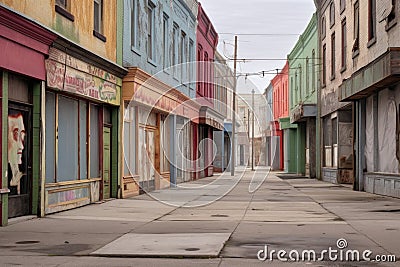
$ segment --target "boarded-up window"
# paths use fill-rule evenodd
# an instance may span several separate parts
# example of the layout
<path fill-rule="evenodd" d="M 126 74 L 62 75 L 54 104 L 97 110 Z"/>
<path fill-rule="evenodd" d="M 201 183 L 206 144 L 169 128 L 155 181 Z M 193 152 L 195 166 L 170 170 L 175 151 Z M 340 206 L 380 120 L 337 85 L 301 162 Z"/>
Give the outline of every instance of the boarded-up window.
<path fill-rule="evenodd" d="M 90 107 L 90 139 L 89 137 L 90 145 L 90 178 L 100 178 L 100 169 L 99 160 L 100 162 L 99 155 L 100 151 L 99 146 L 99 107 L 95 105 L 91 104 Z"/>
<path fill-rule="evenodd" d="M 62 96 L 59 96 L 58 101 L 58 153 L 57 176 L 57 182 L 73 180 L 78 179 L 78 101 L 73 99 Z"/>

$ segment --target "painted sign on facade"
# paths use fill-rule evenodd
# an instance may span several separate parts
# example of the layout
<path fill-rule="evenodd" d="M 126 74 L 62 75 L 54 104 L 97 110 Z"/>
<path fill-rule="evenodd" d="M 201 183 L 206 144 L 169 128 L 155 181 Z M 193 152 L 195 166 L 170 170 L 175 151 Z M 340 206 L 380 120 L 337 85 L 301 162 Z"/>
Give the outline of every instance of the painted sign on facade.
<path fill-rule="evenodd" d="M 47 86 L 53 88 L 77 94 L 114 105 L 120 105 L 120 95 L 122 80 L 111 74 L 103 70 L 79 60 L 68 55 L 54 48 L 50 50 L 50 56 L 48 60 L 46 60 Z"/>
<path fill-rule="evenodd" d="M 29 140 L 26 135 L 29 133 L 29 129 L 27 129 L 25 121 L 27 120 L 27 113 L 19 110 L 10 109 L 8 117 L 8 177 L 9 183 L 8 187 L 11 195 L 19 195 L 28 193 L 28 184 L 26 172 L 27 170 L 27 155 L 25 147 L 26 143 L 25 140 Z"/>

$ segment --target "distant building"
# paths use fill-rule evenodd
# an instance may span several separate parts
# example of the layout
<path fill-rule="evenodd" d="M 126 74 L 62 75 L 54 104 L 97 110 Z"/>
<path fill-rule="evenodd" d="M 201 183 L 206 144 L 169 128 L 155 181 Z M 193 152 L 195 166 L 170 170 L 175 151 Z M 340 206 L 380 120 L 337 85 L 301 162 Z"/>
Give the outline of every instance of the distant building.
<path fill-rule="evenodd" d="M 254 103 L 253 100 L 253 94 L 244 94 L 242 93 L 237 96 L 238 108 L 237 117 L 238 115 L 240 125 L 237 130 L 237 151 L 236 149 L 237 157 L 237 165 L 244 166 L 250 166 L 252 163 L 252 142 L 254 142 L 254 166 L 261 165 L 265 165 L 265 143 L 263 139 L 266 126 L 266 112 L 265 112 L 267 104 L 263 94 L 254 93 Z M 253 138 L 253 122 L 254 124 L 254 141 Z"/>
<path fill-rule="evenodd" d="M 199 117 L 199 124 L 197 125 L 198 139 L 194 143 L 195 158 L 199 157 L 199 166 L 195 166 L 195 178 L 207 177 L 213 175 L 213 145 L 212 143 L 214 130 L 223 130 L 223 124 L 224 116 L 214 109 L 215 90 L 214 83 L 214 64 L 216 48 L 218 43 L 218 35 L 214 28 L 211 21 L 205 12 L 200 3 L 199 4 L 197 19 L 197 77 L 196 98 L 197 102 L 201 105 Z"/>
<path fill-rule="evenodd" d="M 271 122 L 274 136 L 273 141 L 278 143 L 276 144 L 272 144 L 272 147 L 280 148 L 275 150 L 275 157 L 279 157 L 279 170 L 284 170 L 288 172 L 295 172 L 295 169 L 293 165 L 295 161 L 295 152 L 292 150 L 295 146 L 295 136 L 292 129 L 297 127 L 295 125 L 291 125 L 289 117 L 289 90 L 288 86 L 289 84 L 288 80 L 289 66 L 287 61 L 282 70 L 271 81 L 273 88 L 273 122 Z"/>
<path fill-rule="evenodd" d="M 228 105 L 228 92 L 233 90 L 233 74 L 226 61 L 220 53 L 216 52 L 215 58 L 214 69 L 215 73 L 214 80 L 214 89 L 215 93 L 214 102 L 214 106 L 215 110 L 219 113 L 225 118 L 223 130 L 213 132 L 213 140 L 216 145 L 217 149 L 215 153 L 215 158 L 213 164 L 216 172 L 220 172 L 224 171 L 228 167 L 230 159 L 231 147 L 231 141 L 230 137 L 232 133 L 231 127 L 227 123 L 226 118 L 231 117 L 231 113 L 232 106 Z"/>
<path fill-rule="evenodd" d="M 316 154 L 319 147 L 316 147 L 316 137 L 317 133 L 316 128 L 317 106 L 318 71 L 319 70 L 317 57 L 318 53 L 317 16 L 314 14 L 307 27 L 300 37 L 298 41 L 288 56 L 289 68 L 289 89 L 290 123 L 298 125 L 294 130 L 296 135 L 296 145 L 295 149 L 296 161 L 296 174 L 306 175 L 312 178 L 316 178 Z"/>
<path fill-rule="evenodd" d="M 273 88 L 272 83 L 270 83 L 264 92 L 264 97 L 266 100 L 266 104 L 264 112 L 266 117 L 265 124 L 265 126 L 263 134 L 265 141 L 265 151 L 264 149 L 265 155 L 265 165 L 267 166 L 271 166 L 272 171 L 279 168 L 278 160 L 279 162 L 279 157 L 275 157 L 275 153 L 276 149 L 272 147 L 272 143 L 273 129 L 271 129 L 271 122 L 273 122 Z"/>

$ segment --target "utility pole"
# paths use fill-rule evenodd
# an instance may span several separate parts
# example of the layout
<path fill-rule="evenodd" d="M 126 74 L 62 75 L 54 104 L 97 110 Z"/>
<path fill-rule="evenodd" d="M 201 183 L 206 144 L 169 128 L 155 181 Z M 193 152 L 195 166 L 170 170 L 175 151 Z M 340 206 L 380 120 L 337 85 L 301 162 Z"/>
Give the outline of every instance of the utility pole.
<path fill-rule="evenodd" d="M 237 72 L 237 36 L 235 36 L 234 60 L 234 79 L 233 98 L 232 120 L 232 127 L 231 148 L 231 153 L 232 151 L 231 158 L 231 176 L 234 176 L 235 170 L 235 155 L 236 151 L 235 146 L 235 141 L 236 121 L 236 96 L 237 76 L 236 78 Z"/>
<path fill-rule="evenodd" d="M 255 119 L 254 114 L 255 116 L 254 109 L 254 95 L 255 91 L 253 88 L 252 93 L 252 171 L 254 171 L 254 121 Z M 250 125 L 249 126 L 250 128 Z"/>

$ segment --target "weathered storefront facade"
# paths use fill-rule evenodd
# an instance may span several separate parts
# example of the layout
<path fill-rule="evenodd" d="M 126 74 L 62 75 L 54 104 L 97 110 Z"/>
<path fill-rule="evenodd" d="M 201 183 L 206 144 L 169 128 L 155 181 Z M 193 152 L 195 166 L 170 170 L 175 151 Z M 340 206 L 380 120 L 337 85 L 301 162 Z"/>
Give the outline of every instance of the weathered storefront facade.
<path fill-rule="evenodd" d="M 314 14 L 307 27 L 291 52 L 288 56 L 289 66 L 290 123 L 298 125 L 295 129 L 296 141 L 296 147 L 292 153 L 295 153 L 296 168 L 295 172 L 302 175 L 306 175 L 312 178 L 316 177 L 316 138 L 317 92 L 318 69 L 317 60 L 318 45 L 317 32 L 317 16 Z"/>
<path fill-rule="evenodd" d="M 41 96 L 46 78 L 45 59 L 49 52 L 49 47 L 57 36 L 5 7 L 0 6 L 0 78 L 1 114 L 0 119 L 2 132 L 1 139 L 1 153 L 0 204 L 1 225 L 7 225 L 9 218 L 27 215 L 35 215 L 40 214 L 40 130 Z"/>
<path fill-rule="evenodd" d="M 190 179 L 192 167 L 191 156 L 193 152 L 188 145 L 193 138 L 193 124 L 198 124 L 199 106 L 185 95 L 151 76 L 139 68 L 130 68 L 128 74 L 123 81 L 123 99 L 125 108 L 122 112 L 124 123 L 123 140 L 124 152 L 120 160 L 124 163 L 122 180 L 123 198 L 154 190 L 168 187 Z"/>
<path fill-rule="evenodd" d="M 285 129 L 281 128 L 282 122 L 286 125 L 289 120 L 289 80 L 288 82 L 289 74 L 289 64 L 287 61 L 281 72 L 274 77 L 271 82 L 272 83 L 273 91 L 272 95 L 273 101 L 273 122 L 271 122 L 271 130 L 273 135 L 272 139 L 272 143 L 273 151 L 275 150 L 273 162 L 277 158 L 279 159 L 278 164 L 272 164 L 280 170 L 285 170 L 285 158 L 287 159 L 285 148 L 289 148 L 291 144 L 285 144 L 285 141 L 289 140 L 287 136 L 288 132 L 284 134 L 284 130 Z"/>
<path fill-rule="evenodd" d="M 319 117 L 316 121 L 321 120 L 321 137 L 318 145 L 321 147 L 321 171 L 316 175 L 323 180 L 334 183 L 343 183 L 352 184 L 354 181 L 354 172 L 353 165 L 354 161 L 353 144 L 353 107 L 351 103 L 338 102 L 338 88 L 341 84 L 343 80 L 347 79 L 350 75 L 352 60 L 357 60 L 355 52 L 356 45 L 355 44 L 361 40 L 350 39 L 355 37 L 347 33 L 356 24 L 353 20 L 354 17 L 349 14 L 356 8 L 358 8 L 358 1 L 351 5 L 343 1 L 316 1 L 319 26 L 319 55 L 321 67 L 320 84 L 320 90 L 318 100 Z"/>
<path fill-rule="evenodd" d="M 387 52 L 353 74 L 350 79 L 344 82 L 340 88 L 340 99 L 344 101 L 354 101 L 355 109 L 355 132 L 357 141 L 355 145 L 356 157 L 356 189 L 378 194 L 396 197 L 400 197 L 400 189 L 399 162 L 400 158 L 399 129 L 400 77 L 400 72 L 397 66 L 400 61 L 400 48 L 389 48 Z"/>
<path fill-rule="evenodd" d="M 121 92 L 123 69 L 112 63 L 98 58 L 89 52 L 70 45 L 63 40 L 57 40 L 55 45 L 50 50 L 49 57 L 46 61 L 46 71 L 47 75 L 46 90 L 43 96 L 42 115 L 45 130 L 43 134 L 44 146 L 44 162 L 43 167 L 44 173 L 44 210 L 46 214 L 95 202 L 104 199 L 118 196 L 118 160 L 119 108 L 121 101 Z M 86 54 L 84 60 L 79 59 L 82 54 Z M 107 71 L 103 68 L 108 65 Z"/>

